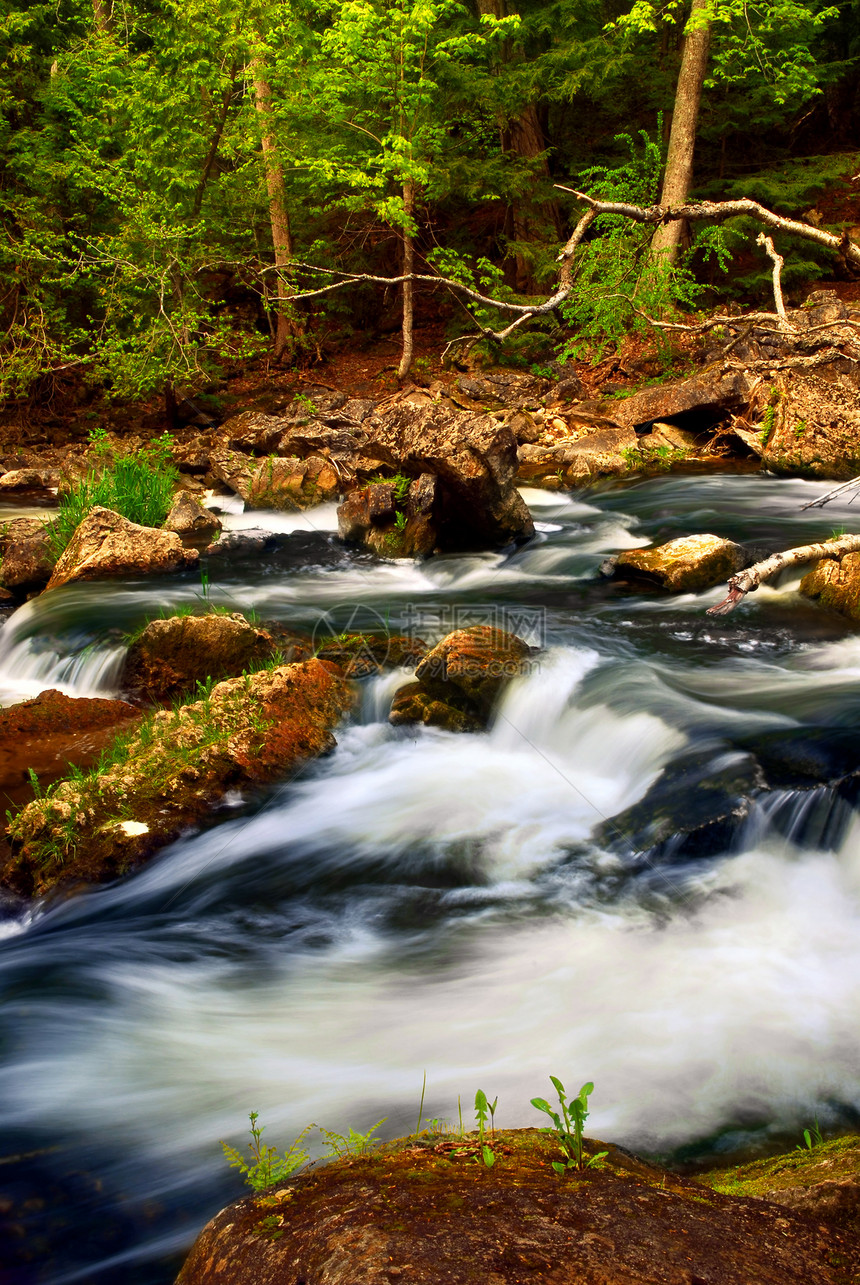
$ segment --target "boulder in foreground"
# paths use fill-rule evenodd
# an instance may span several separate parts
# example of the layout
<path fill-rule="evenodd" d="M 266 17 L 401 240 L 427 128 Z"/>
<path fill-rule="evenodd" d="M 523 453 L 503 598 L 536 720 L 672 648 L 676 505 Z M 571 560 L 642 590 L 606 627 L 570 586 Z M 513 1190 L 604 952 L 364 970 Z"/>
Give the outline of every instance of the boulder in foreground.
<path fill-rule="evenodd" d="M 180 536 L 176 533 L 138 525 L 103 507 L 95 507 L 79 525 L 55 567 L 47 588 L 52 589 L 71 582 L 117 576 L 133 576 L 171 573 L 196 565 L 199 557 L 197 551 L 184 548 Z"/>
<path fill-rule="evenodd" d="M 206 822 L 228 790 L 252 789 L 287 775 L 302 763 L 335 747 L 332 730 L 353 702 L 353 688 L 336 667 L 315 659 L 231 679 L 217 685 L 206 699 L 156 713 L 144 721 L 117 750 L 106 770 L 60 784 L 46 796 L 31 803 L 10 823 L 9 832 L 15 851 L 1 881 L 18 893 L 42 895 L 59 883 L 105 881 L 127 873 L 190 826 Z"/>
<path fill-rule="evenodd" d="M 476 1162 L 474 1139 L 444 1138 L 338 1161 L 308 1171 L 289 1183 L 234 1203 L 216 1216 L 201 1233 L 178 1277 L 177 1285 L 386 1285 L 398 1280 L 414 1285 L 521 1285 L 532 1280 L 561 1285 L 788 1285 L 848 1285 L 858 1264 L 857 1229 L 809 1203 L 811 1218 L 775 1200 L 730 1195 L 656 1167 L 610 1144 L 603 1165 L 558 1177 L 550 1165 L 558 1156 L 557 1144 L 540 1130 L 497 1132 L 493 1167 Z M 588 1155 L 606 1145 L 586 1143 Z"/>

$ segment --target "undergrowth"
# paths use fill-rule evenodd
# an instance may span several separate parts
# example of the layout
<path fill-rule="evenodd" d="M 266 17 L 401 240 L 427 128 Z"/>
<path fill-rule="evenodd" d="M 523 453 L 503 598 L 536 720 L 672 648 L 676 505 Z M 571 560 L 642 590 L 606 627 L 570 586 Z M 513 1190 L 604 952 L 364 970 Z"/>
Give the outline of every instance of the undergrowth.
<path fill-rule="evenodd" d="M 96 429 L 89 434 L 95 463 L 88 475 L 59 498 L 59 512 L 48 528 L 48 542 L 52 554 L 58 559 L 65 550 L 76 529 L 94 507 L 105 507 L 142 526 L 160 527 L 169 512 L 179 477 L 170 455 L 173 440 L 166 432 L 145 447 L 125 454 L 118 454 L 111 448 L 104 430 Z"/>

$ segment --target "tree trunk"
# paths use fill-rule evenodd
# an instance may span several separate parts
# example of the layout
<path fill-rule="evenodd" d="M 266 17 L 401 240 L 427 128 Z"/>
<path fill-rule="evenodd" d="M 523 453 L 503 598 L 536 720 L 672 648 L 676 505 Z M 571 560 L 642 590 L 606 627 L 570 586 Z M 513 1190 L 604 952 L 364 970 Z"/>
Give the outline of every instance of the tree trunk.
<path fill-rule="evenodd" d="M 100 32 L 105 32 L 109 31 L 111 23 L 111 6 L 108 0 L 94 0 L 93 7 L 95 28 Z"/>
<path fill-rule="evenodd" d="M 261 56 L 255 53 L 251 63 L 257 109 L 260 114 L 261 130 L 261 144 L 265 167 L 275 264 L 278 269 L 286 266 L 292 260 L 293 250 L 283 173 L 272 128 L 272 97 Z M 276 311 L 277 323 L 275 336 L 274 357 L 276 361 L 280 360 L 289 343 L 292 331 L 290 319 L 280 305 Z M 277 294 L 285 293 L 283 288 L 284 278 L 282 272 L 276 272 Z"/>
<path fill-rule="evenodd" d="M 687 33 L 685 38 L 673 112 L 671 131 L 660 205 L 671 208 L 685 203 L 691 186 L 693 170 L 693 159 L 701 94 L 707 66 L 710 38 L 710 26 L 703 26 Z M 670 265 L 676 261 L 684 230 L 683 222 L 677 221 L 659 226 L 652 240 L 652 251 L 663 254 Z M 709 0 L 692 0 L 691 19 L 707 9 Z"/>
<path fill-rule="evenodd" d="M 502 150 L 533 163 L 532 172 L 536 179 L 550 179 L 549 167 L 545 158 L 546 144 L 535 104 L 528 102 L 519 114 L 508 122 L 502 133 Z M 539 201 L 514 197 L 510 204 L 510 227 L 515 241 L 526 242 L 548 231 L 554 241 L 561 240 L 562 222 L 557 202 L 553 200 Z M 536 286 L 529 264 L 521 253 L 516 253 L 514 279 L 508 282 L 520 293 L 535 293 Z M 506 0 L 477 0 L 477 11 L 500 19 L 507 16 Z M 501 56 L 502 64 L 511 62 L 510 43 L 506 41 Z"/>
<path fill-rule="evenodd" d="M 410 369 L 413 355 L 414 284 L 411 275 L 414 271 L 414 239 L 411 231 L 404 230 L 402 245 L 402 274 L 404 278 L 402 285 L 402 354 L 397 373 L 398 380 L 405 381 Z M 415 188 L 412 180 L 406 180 L 403 185 L 403 201 L 404 211 L 410 222 L 414 213 L 415 199 Z"/>

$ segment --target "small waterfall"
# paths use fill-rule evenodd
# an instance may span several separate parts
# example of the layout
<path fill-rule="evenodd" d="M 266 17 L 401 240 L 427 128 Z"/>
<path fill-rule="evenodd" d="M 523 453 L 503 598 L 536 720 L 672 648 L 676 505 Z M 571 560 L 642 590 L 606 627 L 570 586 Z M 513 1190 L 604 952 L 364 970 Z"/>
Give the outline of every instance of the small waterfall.
<path fill-rule="evenodd" d="M 107 639 L 103 617 L 100 631 L 76 621 L 75 602 L 82 590 L 74 588 L 45 594 L 19 608 L 0 631 L 0 704 L 12 704 L 35 696 L 51 687 L 72 696 L 110 696 L 117 691 L 127 648 L 115 639 Z"/>

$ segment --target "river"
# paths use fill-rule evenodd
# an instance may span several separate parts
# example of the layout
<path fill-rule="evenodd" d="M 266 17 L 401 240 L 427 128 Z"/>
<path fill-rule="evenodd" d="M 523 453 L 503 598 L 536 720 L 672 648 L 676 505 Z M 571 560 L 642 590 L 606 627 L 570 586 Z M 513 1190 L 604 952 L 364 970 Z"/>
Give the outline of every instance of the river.
<path fill-rule="evenodd" d="M 528 1099 L 550 1093 L 550 1073 L 572 1088 L 595 1081 L 589 1133 L 677 1160 L 791 1142 L 817 1116 L 824 1128 L 856 1125 L 860 1098 L 860 829 L 850 795 L 829 788 L 765 790 L 716 852 L 643 851 L 621 815 L 661 780 L 680 817 L 721 773 L 746 771 L 750 746 L 810 735 L 843 746 L 860 713 L 860 635 L 797 596 L 798 576 L 749 596 L 731 617 L 708 619 L 703 609 L 724 595 L 623 594 L 595 574 L 606 554 L 696 531 L 790 547 L 853 523 L 851 505 L 800 512 L 826 485 L 757 475 L 662 477 L 572 495 L 525 491 L 537 524 L 536 540 L 514 552 L 383 563 L 338 546 L 334 505 L 299 516 L 247 514 L 228 502 L 227 527 L 264 526 L 289 537 L 241 559 L 212 558 L 206 578 L 72 585 L 21 607 L 0 630 L 0 703 L 12 704 L 52 685 L 77 695 L 113 694 L 122 669 L 124 631 L 179 604 L 209 600 L 320 633 L 363 627 L 410 629 L 431 641 L 463 623 L 497 623 L 544 647 L 539 663 L 510 686 L 487 734 L 389 728 L 386 715 L 400 672 L 366 682 L 359 715 L 338 733 L 338 750 L 252 804 L 238 798 L 211 830 L 181 839 L 130 880 L 40 909 L 6 908 L 0 924 L 0 1184 L 0 1218 L 12 1250 L 11 1285 L 166 1285 L 203 1221 L 242 1188 L 222 1158 L 219 1139 L 244 1147 L 249 1110 L 259 1111 L 268 1142 L 286 1145 L 311 1121 L 340 1132 L 386 1118 L 383 1135 L 414 1129 L 425 1072 L 424 1117 L 469 1118 L 476 1088 L 499 1098 L 499 1125 L 541 1124 Z"/>

